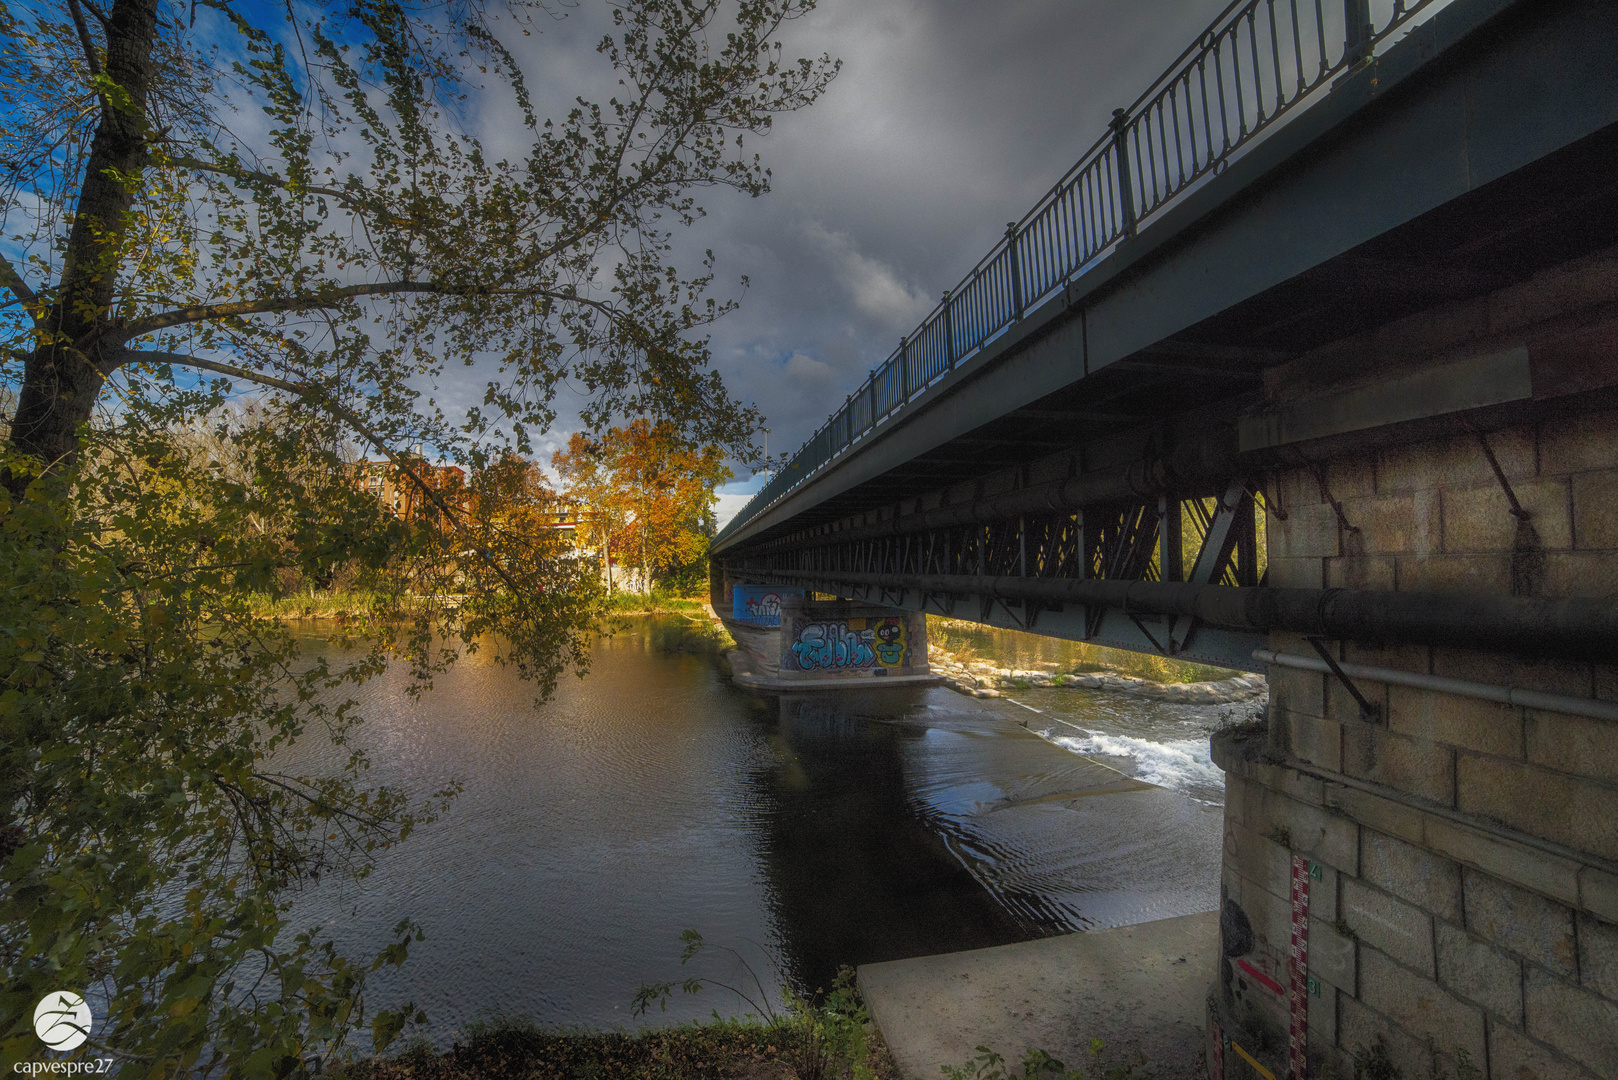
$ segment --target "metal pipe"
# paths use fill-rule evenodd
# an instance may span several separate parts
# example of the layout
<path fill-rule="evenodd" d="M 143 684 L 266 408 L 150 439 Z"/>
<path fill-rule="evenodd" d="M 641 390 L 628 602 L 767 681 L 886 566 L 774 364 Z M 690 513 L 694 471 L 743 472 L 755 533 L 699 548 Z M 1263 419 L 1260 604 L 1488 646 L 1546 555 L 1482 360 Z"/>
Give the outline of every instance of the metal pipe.
<path fill-rule="evenodd" d="M 1070 603 L 1118 608 L 1135 615 L 1188 616 L 1215 628 L 1261 632 L 1279 631 L 1368 643 L 1414 642 L 1435 645 L 1507 651 L 1523 655 L 1585 659 L 1608 663 L 1618 654 L 1618 604 L 1594 597 L 1555 599 L 1482 594 L 1222 586 L 1124 579 L 1026 578 L 1007 576 L 884 574 L 834 571 L 811 572 L 741 567 L 732 571 L 740 576 L 786 584 L 804 584 L 821 591 L 837 591 L 839 586 L 885 587 L 956 596 L 977 595 L 1053 606 Z"/>
<path fill-rule="evenodd" d="M 1618 703 L 1569 696 L 1370 666 L 1339 662 L 1338 666 L 1346 676 L 1526 707 L 1618 722 Z M 1319 658 L 1292 655 L 1261 649 L 1251 653 L 1254 659 L 1268 664 L 1329 673 L 1329 666 Z"/>

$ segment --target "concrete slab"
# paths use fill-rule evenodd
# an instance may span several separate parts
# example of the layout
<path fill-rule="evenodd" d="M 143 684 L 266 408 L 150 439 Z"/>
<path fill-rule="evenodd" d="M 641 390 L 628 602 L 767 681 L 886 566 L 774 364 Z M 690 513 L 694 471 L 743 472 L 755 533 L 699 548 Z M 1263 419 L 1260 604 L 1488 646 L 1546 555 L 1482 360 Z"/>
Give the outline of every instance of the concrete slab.
<path fill-rule="evenodd" d="M 965 1065 L 981 1043 L 1001 1054 L 1014 1066 L 1028 1049 L 1044 1050 L 1074 1068 L 1089 1061 L 1091 1039 L 1101 1039 L 1111 1061 L 1144 1053 L 1152 1075 L 1164 1080 L 1193 1077 L 1202 1049 L 1206 993 L 1214 981 L 1218 952 L 1218 911 L 983 949 L 860 966 L 859 987 L 887 1044 L 906 1080 L 938 1080 L 942 1065 Z"/>

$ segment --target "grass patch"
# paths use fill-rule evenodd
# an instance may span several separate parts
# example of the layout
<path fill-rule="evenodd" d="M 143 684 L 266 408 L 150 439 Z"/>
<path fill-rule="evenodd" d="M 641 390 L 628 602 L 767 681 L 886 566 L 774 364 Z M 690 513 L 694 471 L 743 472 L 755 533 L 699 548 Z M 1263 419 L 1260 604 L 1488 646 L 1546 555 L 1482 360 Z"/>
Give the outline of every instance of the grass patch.
<path fill-rule="evenodd" d="M 543 1029 L 531 1020 L 502 1018 L 472 1025 L 466 1043 L 440 1055 L 420 1045 L 394 1057 L 351 1062 L 335 1067 L 327 1074 L 341 1080 L 667 1080 L 791 1080 L 792 1072 L 783 1062 L 799 1032 L 790 1020 L 774 1024 L 752 1020 L 726 1020 L 625 1033 Z M 898 1080 L 898 1071 L 881 1040 L 872 1038 L 865 1063 L 874 1080 Z"/>
<path fill-rule="evenodd" d="M 395 616 L 403 614 L 410 599 L 364 591 L 326 591 L 305 590 L 277 597 L 264 593 L 247 593 L 246 601 L 252 614 L 258 617 L 284 620 L 356 618 L 360 617 Z"/>
<path fill-rule="evenodd" d="M 605 610 L 610 615 L 681 614 L 699 616 L 705 614 L 706 596 L 685 596 L 655 588 L 651 593 L 614 592 L 605 599 Z"/>
<path fill-rule="evenodd" d="M 721 654 L 735 648 L 737 644 L 722 624 L 704 617 L 685 616 L 677 619 L 657 619 L 651 628 L 653 646 L 662 652 L 680 652 L 698 654 Z"/>

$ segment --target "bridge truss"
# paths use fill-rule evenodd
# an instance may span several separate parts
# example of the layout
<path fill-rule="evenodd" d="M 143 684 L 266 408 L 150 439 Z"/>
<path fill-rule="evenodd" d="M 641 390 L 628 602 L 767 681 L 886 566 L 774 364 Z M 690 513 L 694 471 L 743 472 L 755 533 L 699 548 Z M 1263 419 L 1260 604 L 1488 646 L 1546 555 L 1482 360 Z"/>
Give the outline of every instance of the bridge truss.
<path fill-rule="evenodd" d="M 1242 668 L 1255 668 L 1250 654 L 1265 643 L 1263 633 L 1214 627 L 1193 615 L 1156 612 L 1144 603 L 1111 607 L 1093 587 L 1154 583 L 1256 587 L 1264 585 L 1264 496 L 1254 480 L 1238 479 L 1216 486 L 1069 508 L 1052 489 L 1012 491 L 1012 499 L 974 499 L 952 505 L 946 491 L 934 509 L 911 513 L 879 512 L 864 524 L 840 523 L 765 543 L 717 564 L 735 580 L 765 581 L 998 626 Z M 996 503 L 1047 504 L 1008 516 L 995 516 Z"/>

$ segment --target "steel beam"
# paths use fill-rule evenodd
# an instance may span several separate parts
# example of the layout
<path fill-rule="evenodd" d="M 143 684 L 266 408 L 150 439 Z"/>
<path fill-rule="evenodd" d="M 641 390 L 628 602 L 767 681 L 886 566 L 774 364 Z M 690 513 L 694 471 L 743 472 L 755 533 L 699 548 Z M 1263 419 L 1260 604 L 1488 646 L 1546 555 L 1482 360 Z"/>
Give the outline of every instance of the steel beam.
<path fill-rule="evenodd" d="M 1158 457 L 1087 473 L 1067 479 L 921 512 L 897 516 L 881 522 L 784 537 L 760 546 L 762 550 L 794 549 L 832 545 L 976 523 L 1006 520 L 1026 515 L 1077 511 L 1092 504 L 1130 501 L 1167 491 L 1172 487 L 1191 490 L 1210 485 L 1222 486 L 1237 470 L 1234 449 L 1229 438 L 1222 435 L 1187 442 Z"/>
<path fill-rule="evenodd" d="M 1544 599 L 1490 594 L 1242 587 L 1134 580 L 1041 579 L 1012 576 L 929 575 L 841 571 L 799 572 L 759 569 L 738 571 L 757 580 L 835 592 L 858 587 L 898 589 L 936 596 L 973 595 L 1020 604 L 1028 602 L 1051 608 L 1073 604 L 1151 616 L 1190 617 L 1210 628 L 1258 633 L 1285 632 L 1370 643 L 1412 643 L 1507 651 L 1526 656 L 1609 660 L 1618 653 L 1618 606 L 1603 598 Z"/>

